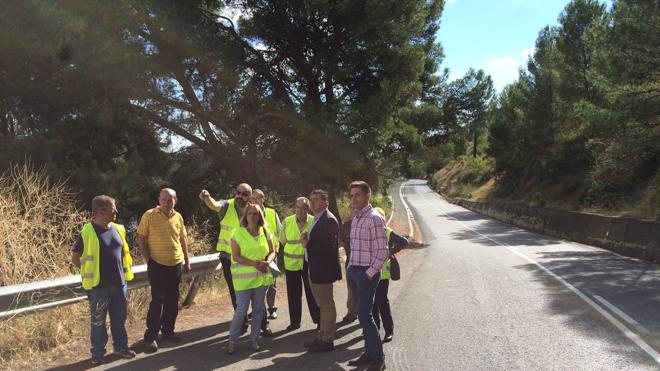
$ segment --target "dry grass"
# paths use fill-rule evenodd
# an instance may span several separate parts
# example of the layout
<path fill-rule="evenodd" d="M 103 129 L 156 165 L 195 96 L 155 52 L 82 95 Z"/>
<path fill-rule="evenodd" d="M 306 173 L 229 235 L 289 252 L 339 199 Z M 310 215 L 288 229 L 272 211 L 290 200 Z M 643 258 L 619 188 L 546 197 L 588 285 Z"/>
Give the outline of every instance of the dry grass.
<path fill-rule="evenodd" d="M 44 171 L 33 169 L 29 165 L 14 167 L 0 177 L 0 286 L 50 279 L 78 273 L 70 262 L 70 250 L 74 240 L 81 227 L 89 218 L 89 214 L 75 209 L 75 195 L 68 191 L 64 182 L 52 183 Z M 71 305 L 0 322 L 0 362 L 27 360 L 52 348 L 89 337 L 89 309 L 87 301 Z M 145 316 L 150 298 L 148 287 L 130 291 L 128 295 L 128 323 L 139 324 Z M 192 256 L 209 254 L 210 245 L 209 225 L 203 223 L 200 227 L 188 227 L 189 248 Z M 214 299 L 225 292 L 223 280 L 217 275 L 206 275 L 197 299 L 201 302 Z M 181 299 L 185 298 L 189 285 L 188 279 L 182 285 Z M 142 260 L 136 249 L 132 250 L 137 265 Z"/>
<path fill-rule="evenodd" d="M 67 275 L 73 273 L 69 252 L 76 234 L 84 221 L 88 219 L 88 215 L 74 209 L 74 194 L 69 192 L 63 183 L 51 183 L 43 170 L 34 170 L 28 165 L 14 167 L 0 177 L 0 252 L 0 286 L 29 282 Z"/>

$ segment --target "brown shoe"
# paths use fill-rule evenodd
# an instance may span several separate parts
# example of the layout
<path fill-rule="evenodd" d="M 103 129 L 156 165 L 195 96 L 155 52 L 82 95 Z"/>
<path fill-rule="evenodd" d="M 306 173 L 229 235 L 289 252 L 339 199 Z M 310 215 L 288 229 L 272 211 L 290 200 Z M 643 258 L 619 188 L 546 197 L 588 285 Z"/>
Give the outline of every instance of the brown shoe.
<path fill-rule="evenodd" d="M 313 340 L 305 342 L 303 345 L 305 348 L 309 348 L 317 344 L 317 342 L 322 341 L 318 338 L 314 338 Z"/>
<path fill-rule="evenodd" d="M 356 320 L 357 318 L 357 316 L 353 316 L 353 315 L 348 314 L 343 317 L 342 322 L 349 323 L 350 323 Z"/>
<path fill-rule="evenodd" d="M 226 346 L 225 350 L 227 354 L 231 355 L 235 353 L 235 343 L 231 342 L 228 342 Z"/>
<path fill-rule="evenodd" d="M 325 341 L 319 340 L 316 344 L 308 348 L 308 351 L 314 353 L 318 353 L 332 351 L 334 350 L 334 343 L 331 341 L 327 342 Z"/>

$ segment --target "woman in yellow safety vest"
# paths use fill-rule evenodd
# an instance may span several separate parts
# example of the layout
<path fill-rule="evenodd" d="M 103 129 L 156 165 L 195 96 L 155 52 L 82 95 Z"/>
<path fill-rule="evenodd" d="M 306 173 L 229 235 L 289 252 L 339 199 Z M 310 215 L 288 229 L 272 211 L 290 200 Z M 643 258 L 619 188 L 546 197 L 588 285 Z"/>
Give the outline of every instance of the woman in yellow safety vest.
<path fill-rule="evenodd" d="M 260 347 L 258 341 L 261 325 L 265 311 L 264 306 L 267 289 L 273 282 L 273 278 L 269 271 L 269 265 L 275 258 L 275 251 L 271 241 L 272 237 L 270 231 L 264 227 L 264 216 L 262 208 L 258 205 L 248 203 L 241 218 L 239 227 L 233 230 L 231 240 L 231 266 L 232 280 L 236 296 L 237 305 L 230 328 L 229 339 L 226 349 L 227 354 L 233 354 L 235 350 L 235 344 L 240 334 L 241 328 L 247 313 L 248 307 L 251 302 L 253 315 L 250 336 L 253 351 L 258 351 Z"/>

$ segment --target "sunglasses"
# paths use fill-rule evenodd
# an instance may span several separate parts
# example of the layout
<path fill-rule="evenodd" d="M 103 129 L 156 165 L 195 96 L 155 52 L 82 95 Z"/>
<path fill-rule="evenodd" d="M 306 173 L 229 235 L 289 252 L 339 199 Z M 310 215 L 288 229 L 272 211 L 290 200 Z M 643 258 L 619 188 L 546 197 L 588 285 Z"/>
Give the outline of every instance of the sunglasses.
<path fill-rule="evenodd" d="M 244 191 L 236 190 L 235 194 L 238 195 L 246 196 L 250 196 L 251 194 L 250 192 L 246 191 Z"/>

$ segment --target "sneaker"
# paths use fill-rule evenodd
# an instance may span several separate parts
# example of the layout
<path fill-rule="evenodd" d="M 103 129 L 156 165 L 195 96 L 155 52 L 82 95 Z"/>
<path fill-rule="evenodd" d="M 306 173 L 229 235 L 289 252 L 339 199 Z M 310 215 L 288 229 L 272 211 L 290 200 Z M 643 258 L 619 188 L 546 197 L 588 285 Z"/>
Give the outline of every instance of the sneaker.
<path fill-rule="evenodd" d="M 334 343 L 331 341 L 328 342 L 320 340 L 317 343 L 308 348 L 308 351 L 314 353 L 318 353 L 332 351 L 334 350 Z"/>
<path fill-rule="evenodd" d="M 269 315 L 267 318 L 270 319 L 278 319 L 277 308 L 273 307 L 268 309 Z"/>
<path fill-rule="evenodd" d="M 178 343 L 182 341 L 182 338 L 178 336 L 173 333 L 166 333 L 168 334 L 163 334 L 161 339 L 167 342 Z"/>
<path fill-rule="evenodd" d="M 91 360 L 91 364 L 95 365 L 102 364 L 104 361 L 104 355 L 102 354 L 98 354 L 100 355 L 92 355 Z"/>
<path fill-rule="evenodd" d="M 261 332 L 262 336 L 267 337 L 272 337 L 273 335 L 273 333 L 269 326 L 265 326 L 267 327 L 263 328 Z"/>
<path fill-rule="evenodd" d="M 254 352 L 255 351 L 259 351 L 261 349 L 259 344 L 257 340 L 255 339 L 256 340 L 251 340 L 251 346 Z"/>
<path fill-rule="evenodd" d="M 385 333 L 384 337 L 382 341 L 385 342 L 389 342 L 393 340 L 393 332 L 388 332 L 390 333 Z"/>
<path fill-rule="evenodd" d="M 157 351 L 158 349 L 158 345 L 156 341 L 155 340 L 149 341 L 144 340 L 144 347 L 146 352 L 149 353 L 153 353 Z"/>
<path fill-rule="evenodd" d="M 113 354 L 119 355 L 120 356 L 126 359 L 130 359 L 135 357 L 136 355 L 136 353 L 132 350 L 130 348 L 126 348 L 124 349 L 118 350 L 114 350 Z"/>

